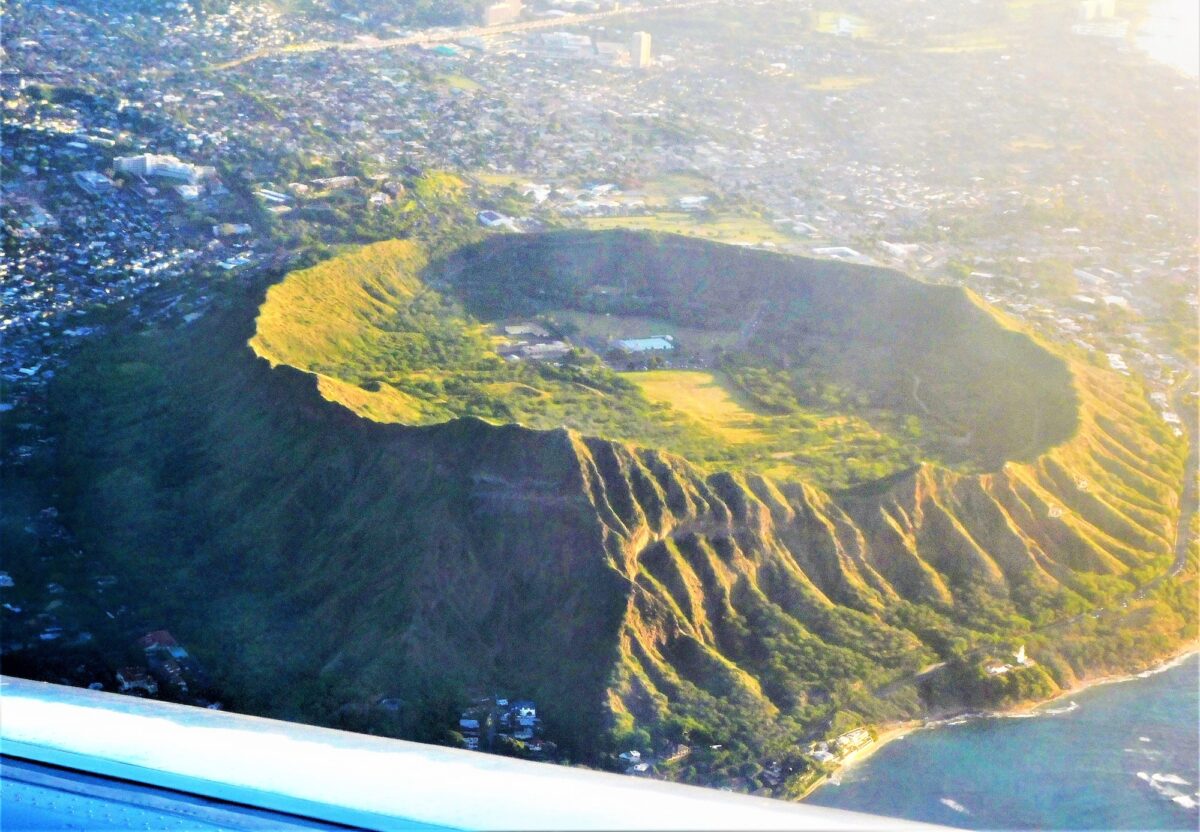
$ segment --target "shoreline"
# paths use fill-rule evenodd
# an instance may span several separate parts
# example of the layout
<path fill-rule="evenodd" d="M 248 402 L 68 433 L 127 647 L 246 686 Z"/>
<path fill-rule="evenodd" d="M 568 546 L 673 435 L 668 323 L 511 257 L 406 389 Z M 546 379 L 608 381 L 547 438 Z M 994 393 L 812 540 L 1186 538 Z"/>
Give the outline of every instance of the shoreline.
<path fill-rule="evenodd" d="M 846 771 L 858 764 L 862 763 L 887 744 L 902 737 L 926 727 L 926 720 L 912 720 L 899 723 L 891 723 L 875 728 L 876 738 L 871 743 L 852 752 L 843 759 L 834 772 L 818 783 L 822 784 Z M 808 793 L 816 790 L 816 785 Z"/>
<path fill-rule="evenodd" d="M 889 723 L 879 726 L 869 726 L 875 734 L 875 739 L 867 745 L 853 751 L 843 758 L 833 771 L 820 777 L 809 786 L 795 801 L 804 801 L 820 788 L 833 780 L 854 766 L 864 761 L 891 742 L 929 726 L 927 720 L 919 719 L 895 723 Z"/>
<path fill-rule="evenodd" d="M 1188 642 L 1145 670 L 1123 674 L 1111 674 L 1087 679 L 1061 691 L 1052 698 L 1035 703 L 1021 703 L 1007 709 L 990 711 L 976 711 L 958 710 L 931 714 L 923 719 L 872 726 L 877 738 L 870 744 L 848 754 L 833 771 L 814 782 L 797 800 L 804 801 L 819 789 L 866 759 L 889 743 L 921 730 L 930 730 L 982 719 L 1017 718 L 1035 716 L 1043 708 L 1059 701 L 1100 686 L 1143 679 L 1174 668 L 1200 652 L 1200 638 Z"/>

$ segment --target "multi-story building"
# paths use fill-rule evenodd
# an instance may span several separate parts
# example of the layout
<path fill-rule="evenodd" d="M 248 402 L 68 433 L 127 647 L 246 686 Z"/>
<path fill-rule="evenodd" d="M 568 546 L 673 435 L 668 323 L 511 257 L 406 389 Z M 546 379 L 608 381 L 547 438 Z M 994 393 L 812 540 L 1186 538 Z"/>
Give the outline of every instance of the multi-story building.
<path fill-rule="evenodd" d="M 501 0 L 485 7 L 482 13 L 481 21 L 483 26 L 493 26 L 511 22 L 519 18 L 523 9 L 522 0 Z"/>
<path fill-rule="evenodd" d="M 76 171 L 73 175 L 74 180 L 85 192 L 97 196 L 102 196 L 112 192 L 114 186 L 112 181 L 102 174 L 94 171 Z"/>
<path fill-rule="evenodd" d="M 125 157 L 117 157 L 114 161 L 115 169 L 119 172 L 145 177 L 156 176 L 181 181 L 191 185 L 197 184 L 204 179 L 215 175 L 215 169 L 207 166 L 199 166 L 184 162 L 173 156 L 149 154 L 142 154 L 137 156 Z"/>
<path fill-rule="evenodd" d="M 634 69 L 644 69 L 650 66 L 652 62 L 651 51 L 651 36 L 648 32 L 639 31 L 632 34 L 630 45 L 631 62 Z"/>

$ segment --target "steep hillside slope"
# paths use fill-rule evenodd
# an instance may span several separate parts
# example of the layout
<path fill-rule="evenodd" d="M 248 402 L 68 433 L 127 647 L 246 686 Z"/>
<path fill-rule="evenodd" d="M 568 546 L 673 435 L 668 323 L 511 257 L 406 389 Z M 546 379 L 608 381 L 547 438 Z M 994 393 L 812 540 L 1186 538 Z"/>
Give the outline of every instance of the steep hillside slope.
<path fill-rule="evenodd" d="M 846 492 L 693 465 L 678 455 L 564 429 L 540 430 L 467 418 L 421 427 L 374 422 L 343 397 L 362 387 L 285 365 L 307 343 L 306 369 L 313 369 L 330 343 L 351 354 L 360 347 L 306 328 L 301 317 L 256 321 L 258 297 L 248 297 L 231 311 L 164 335 L 116 338 L 100 345 L 59 386 L 72 528 L 142 593 L 147 605 L 201 656 L 242 710 L 433 739 L 444 733 L 464 697 L 500 688 L 537 697 L 550 732 L 577 759 L 604 764 L 609 752 L 630 744 L 654 751 L 682 741 L 696 748 L 673 776 L 787 794 L 801 790 L 818 769 L 801 754 L 805 741 L 942 707 L 989 706 L 1042 697 L 1079 677 L 1143 665 L 1195 636 L 1195 569 L 1133 594 L 1170 568 L 1183 454 L 1130 382 L 1075 359 L 1052 356 L 1028 337 L 991 322 L 996 340 L 1065 375 L 1067 411 L 1074 432 L 1028 459 L 972 474 L 925 463 Z M 1024 643 L 1038 665 L 993 678 L 982 667 Z M 945 293 L 919 286 L 917 301 L 879 291 L 879 309 L 936 304 Z M 407 276 L 388 287 L 335 287 L 376 299 L 421 291 Z M 1064 429 L 1050 418 L 1005 441 L 1013 448 Z M 382 696 L 401 697 L 407 704 L 399 719 L 370 708 Z M 925 372 L 946 358 L 911 349 Z M 765 760 L 783 761 L 784 777 L 763 770 Z M 825 355 L 822 371 L 852 374 Z M 270 341 L 289 330 L 304 336 L 292 342 Z M 987 314 L 967 299 L 962 316 Z M 1026 396 L 1012 385 L 998 396 Z"/>

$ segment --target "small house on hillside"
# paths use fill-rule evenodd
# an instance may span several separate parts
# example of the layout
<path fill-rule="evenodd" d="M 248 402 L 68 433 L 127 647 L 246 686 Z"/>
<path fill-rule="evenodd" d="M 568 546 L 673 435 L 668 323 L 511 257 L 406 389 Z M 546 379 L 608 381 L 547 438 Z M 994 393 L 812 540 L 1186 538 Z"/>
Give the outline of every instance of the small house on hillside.
<path fill-rule="evenodd" d="M 175 640 L 169 631 L 163 630 L 149 632 L 134 643 L 147 653 L 159 651 L 164 651 L 177 660 L 183 660 L 189 657 L 187 650 Z"/>
<path fill-rule="evenodd" d="M 550 334 L 548 330 L 536 323 L 530 322 L 525 322 L 517 324 L 503 326 L 504 332 L 507 336 L 514 337 L 526 336 L 540 338 L 549 338 Z"/>
<path fill-rule="evenodd" d="M 134 643 L 143 650 L 148 650 L 160 647 L 165 648 L 177 647 L 178 643 L 168 631 L 164 630 L 157 630 L 146 634 Z"/>
<path fill-rule="evenodd" d="M 122 693 L 136 694 L 140 693 L 150 696 L 157 694 L 158 687 L 155 681 L 144 668 L 132 667 L 118 669 L 115 675 L 118 683 L 118 690 Z"/>

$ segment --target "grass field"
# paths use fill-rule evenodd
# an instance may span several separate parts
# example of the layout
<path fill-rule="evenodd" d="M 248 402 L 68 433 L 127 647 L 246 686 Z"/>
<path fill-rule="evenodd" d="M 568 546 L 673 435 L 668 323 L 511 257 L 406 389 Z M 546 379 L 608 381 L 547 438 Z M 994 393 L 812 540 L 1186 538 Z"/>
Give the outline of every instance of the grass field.
<path fill-rule="evenodd" d="M 814 30 L 821 33 L 837 35 L 847 31 L 849 36 L 856 39 L 868 39 L 874 36 L 874 30 L 869 21 L 862 17 L 841 11 L 832 10 L 815 12 Z M 842 21 L 846 22 L 848 29 L 842 29 Z"/>
<path fill-rule="evenodd" d="M 464 76 L 455 74 L 437 76 L 438 82 L 447 86 L 450 88 L 467 92 L 476 91 L 482 87 L 478 82 Z"/>
<path fill-rule="evenodd" d="M 526 183 L 539 181 L 536 177 L 518 172 L 509 173 L 495 171 L 482 170 L 474 172 L 470 175 L 484 185 L 493 188 L 502 188 L 522 185 Z"/>
<path fill-rule="evenodd" d="M 982 30 L 973 32 L 964 32 L 940 38 L 932 45 L 920 50 L 927 53 L 936 54 L 951 54 L 1001 50 L 1011 46 L 1009 42 L 1001 38 L 998 33 L 990 30 Z"/>
<path fill-rule="evenodd" d="M 663 174 L 631 186 L 613 195 L 618 202 L 641 200 L 652 209 L 668 210 L 680 197 L 703 194 L 714 189 L 712 181 L 700 175 L 685 171 L 677 171 Z M 504 172 L 489 170 L 476 170 L 471 176 L 484 185 L 493 188 L 502 188 L 521 185 L 531 182 L 545 182 L 543 178 L 523 172 Z M 550 184 L 569 188 L 581 186 L 582 181 L 569 178 L 564 180 L 554 180 Z M 443 76 L 440 80 L 449 84 L 452 78 L 458 78 L 462 76 Z M 474 84 L 470 79 L 460 78 L 469 84 Z"/>
<path fill-rule="evenodd" d="M 1063 5 L 1055 0 L 1008 0 L 1005 4 L 1009 19 L 1014 22 L 1024 22 L 1029 20 L 1037 13 L 1043 13 L 1048 11 L 1052 14 Z M 1145 0 L 1127 0 L 1121 4 L 1121 12 L 1124 17 L 1135 17 L 1134 10 L 1131 6 L 1144 4 Z"/>
<path fill-rule="evenodd" d="M 826 481 L 830 478 L 829 460 L 837 458 L 847 465 L 855 478 L 865 477 L 871 467 L 877 476 L 904 465 L 904 454 L 893 434 L 858 416 L 837 414 L 815 409 L 802 409 L 780 414 L 762 412 L 747 401 L 730 378 L 718 371 L 666 369 L 619 374 L 635 386 L 648 401 L 664 409 L 658 415 L 661 424 L 675 428 L 702 446 L 727 447 L 739 464 L 781 480 L 817 477 Z"/>
<path fill-rule="evenodd" d="M 706 371 L 680 370 L 661 370 L 657 371 L 625 373 L 621 376 L 636 384 L 650 401 L 665 404 L 699 423 L 704 429 L 725 442 L 739 444 L 764 441 L 766 435 L 754 426 L 760 417 L 736 399 L 718 374 Z"/>
<path fill-rule="evenodd" d="M 876 78 L 868 76 L 824 76 L 804 85 L 807 90 L 829 92 L 846 91 L 874 83 Z"/>
<path fill-rule="evenodd" d="M 591 230 L 634 229 L 671 233 L 729 243 L 760 245 L 764 244 L 781 245 L 793 242 L 792 238 L 769 223 L 758 218 L 729 215 L 720 216 L 712 220 L 705 220 L 689 213 L 665 211 L 645 216 L 593 217 L 582 220 L 585 227 Z"/>
<path fill-rule="evenodd" d="M 654 207 L 667 207 L 682 196 L 697 195 L 713 189 L 713 183 L 708 179 L 700 175 L 682 171 L 666 173 L 646 181 L 629 191 L 627 195 L 637 195 L 645 199 L 647 205 Z"/>
<path fill-rule="evenodd" d="M 1055 144 L 1042 138 L 1034 136 L 1028 136 L 1015 139 L 1009 142 L 1007 149 L 1014 152 L 1020 152 L 1032 150 L 1047 150 L 1054 149 Z"/>

